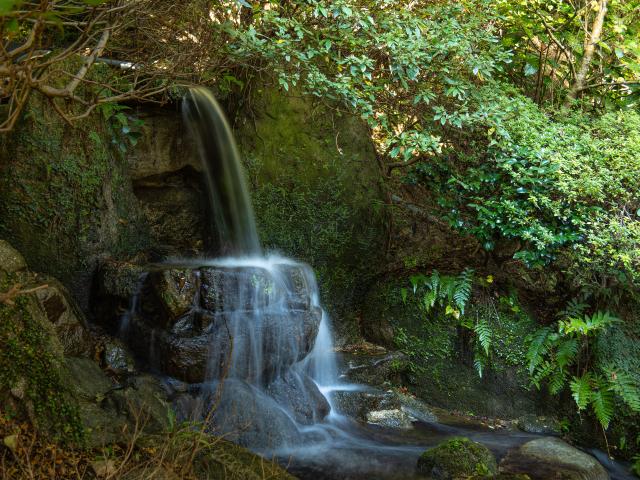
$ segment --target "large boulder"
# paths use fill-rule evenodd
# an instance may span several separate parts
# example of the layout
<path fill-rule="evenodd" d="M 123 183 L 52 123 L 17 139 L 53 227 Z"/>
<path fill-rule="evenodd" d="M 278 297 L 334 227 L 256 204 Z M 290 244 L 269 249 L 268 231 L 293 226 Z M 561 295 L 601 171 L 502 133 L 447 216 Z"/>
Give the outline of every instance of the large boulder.
<path fill-rule="evenodd" d="M 20 253 L 4 240 L 0 240 L 0 282 L 7 283 L 8 288 L 18 286 L 20 290 L 32 290 L 32 298 L 38 306 L 32 305 L 32 314 L 40 317 L 54 328 L 55 334 L 62 348 L 62 353 L 67 356 L 89 356 L 93 354 L 94 344 L 88 331 L 86 321 L 82 312 L 61 282 L 51 276 L 38 274 L 28 271 L 26 262 Z"/>
<path fill-rule="evenodd" d="M 47 286 L 36 291 L 35 295 L 39 304 L 47 319 L 53 326 L 63 349 L 64 356 L 88 357 L 93 356 L 95 349 L 95 343 L 88 330 L 87 324 L 83 314 L 61 283 L 52 277 L 39 277 L 39 281 Z"/>
<path fill-rule="evenodd" d="M 497 467 L 495 458 L 489 449 L 481 444 L 462 437 L 455 437 L 444 442 L 436 447 L 426 451 L 419 457 L 417 468 L 419 473 L 426 475 L 435 480 L 453 480 L 474 477 L 489 477 L 497 473 Z"/>
<path fill-rule="evenodd" d="M 361 390 L 337 390 L 332 392 L 332 400 L 334 404 L 339 412 L 361 421 L 367 421 L 367 417 L 370 412 L 376 411 L 400 409 L 401 405 L 399 399 L 395 393 L 391 391 L 384 391 L 372 389 L 365 389 Z"/>
<path fill-rule="evenodd" d="M 219 391 L 214 391 L 203 413 L 206 419 L 209 408 L 214 408 L 207 428 L 213 433 L 224 434 L 225 438 L 241 445 L 255 449 L 268 449 L 299 446 L 302 442 L 303 438 L 296 425 L 291 418 L 273 398 L 251 385 L 241 380 L 227 379 Z"/>
<path fill-rule="evenodd" d="M 167 427 L 169 418 L 168 411 L 170 407 L 163 389 L 157 379 L 147 374 L 131 378 L 124 384 L 116 383 L 103 372 L 96 363 L 89 359 L 67 358 L 65 363 L 68 385 L 79 407 L 80 419 L 85 430 L 87 443 L 91 446 L 102 446 L 122 440 L 124 432 L 132 432 L 137 428 L 149 433 L 160 432 Z"/>
<path fill-rule="evenodd" d="M 265 385 L 285 374 L 289 368 L 307 356 L 313 347 L 322 317 L 322 310 L 314 305 L 317 300 L 312 298 L 313 277 L 306 267 L 291 263 L 264 268 L 252 266 L 242 267 L 215 266 L 197 268 L 180 266 L 172 266 L 164 268 L 150 267 L 148 275 L 138 274 L 141 283 L 136 290 L 139 301 L 129 303 L 125 315 L 105 315 L 106 326 L 111 332 L 123 331 L 122 321 L 127 321 L 126 337 L 133 349 L 154 367 L 167 374 L 191 383 L 198 383 L 226 375 Z M 111 273 L 101 277 L 108 282 L 99 289 L 109 298 L 120 296 L 117 282 Z M 125 268 L 123 273 L 127 284 L 131 283 L 131 268 Z"/>
<path fill-rule="evenodd" d="M 609 476 L 604 467 L 593 457 L 575 448 L 558 438 L 552 437 L 545 437 L 529 441 L 520 447 L 509 452 L 500 464 L 500 471 L 506 473 L 520 473 L 527 474 L 534 480 L 608 480 Z"/>
<path fill-rule="evenodd" d="M 204 318 L 195 311 L 179 320 L 173 329 L 168 331 L 149 325 L 148 320 L 138 316 L 134 317 L 131 327 L 130 340 L 136 352 L 145 355 L 153 366 L 170 375 L 191 383 L 199 383 L 208 378 L 218 378 L 226 372 L 237 378 L 267 383 L 287 371 L 292 365 L 301 360 L 310 352 L 321 321 L 321 311 L 317 309 L 287 311 L 257 315 L 245 312 L 213 315 Z"/>
<path fill-rule="evenodd" d="M 215 311 L 234 311 L 246 309 L 258 309 L 280 308 L 301 310 L 311 308 L 312 292 L 316 285 L 311 285 L 312 279 L 312 274 L 305 265 L 293 263 L 279 263 L 267 268 L 254 266 L 246 267 L 230 267 L 222 266 L 202 268 L 202 306 L 208 310 Z"/>
<path fill-rule="evenodd" d="M 288 411 L 292 412 L 296 421 L 302 424 L 313 424 L 319 422 L 329 414 L 330 410 L 329 404 L 316 385 L 310 377 L 303 373 L 291 370 L 270 384 L 266 390 L 269 395 L 280 405 L 285 407 Z"/>

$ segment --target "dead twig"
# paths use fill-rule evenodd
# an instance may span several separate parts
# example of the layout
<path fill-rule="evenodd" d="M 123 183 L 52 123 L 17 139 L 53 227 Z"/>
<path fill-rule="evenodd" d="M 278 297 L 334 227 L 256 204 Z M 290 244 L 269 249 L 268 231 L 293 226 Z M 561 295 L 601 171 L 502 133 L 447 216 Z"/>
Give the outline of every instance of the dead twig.
<path fill-rule="evenodd" d="M 11 306 L 15 305 L 14 301 L 18 296 L 25 295 L 39 291 L 48 288 L 48 285 L 46 284 L 31 288 L 23 289 L 21 284 L 17 284 L 12 287 L 5 293 L 0 293 L 0 303 L 2 303 Z"/>

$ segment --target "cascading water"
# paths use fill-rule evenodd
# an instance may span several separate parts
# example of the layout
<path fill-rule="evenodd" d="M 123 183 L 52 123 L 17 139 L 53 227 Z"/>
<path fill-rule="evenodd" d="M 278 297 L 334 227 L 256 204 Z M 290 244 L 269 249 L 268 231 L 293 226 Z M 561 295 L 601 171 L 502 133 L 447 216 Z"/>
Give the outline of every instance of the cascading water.
<path fill-rule="evenodd" d="M 223 113 L 212 94 L 207 89 L 193 88 L 184 99 L 184 117 L 197 141 L 207 181 L 216 230 L 225 253 L 231 252 L 234 256 L 200 262 L 199 279 L 201 283 L 200 315 L 208 325 L 208 363 L 195 413 L 203 419 L 212 408 L 212 425 L 243 444 L 258 449 L 275 450 L 294 446 L 318 438 L 318 432 L 313 427 L 329 415 L 330 403 L 323 393 L 337 384 L 337 371 L 328 316 L 321 308 L 316 280 L 311 268 L 304 264 L 276 256 L 262 257 L 252 209 L 235 141 Z"/>
<path fill-rule="evenodd" d="M 215 227 L 220 243 L 219 248 L 224 254 L 260 256 L 261 251 L 253 212 L 235 140 L 225 116 L 211 92 L 207 89 L 194 87 L 189 92 L 184 99 L 183 108 L 184 117 L 192 131 L 197 143 L 208 187 L 208 197 L 215 221 Z"/>

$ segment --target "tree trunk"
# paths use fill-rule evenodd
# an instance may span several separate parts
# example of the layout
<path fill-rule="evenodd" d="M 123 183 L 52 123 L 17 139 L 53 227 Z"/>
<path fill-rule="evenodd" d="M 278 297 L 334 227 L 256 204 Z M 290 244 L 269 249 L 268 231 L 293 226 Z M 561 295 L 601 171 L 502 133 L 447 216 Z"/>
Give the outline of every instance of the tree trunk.
<path fill-rule="evenodd" d="M 574 83 L 571 88 L 565 100 L 564 107 L 567 109 L 576 98 L 578 93 L 583 89 L 595 50 L 595 45 L 599 42 L 602 35 L 602 30 L 607 8 L 608 0 L 600 0 L 598 13 L 593 23 L 591 33 L 586 40 L 584 53 L 581 64 Z"/>

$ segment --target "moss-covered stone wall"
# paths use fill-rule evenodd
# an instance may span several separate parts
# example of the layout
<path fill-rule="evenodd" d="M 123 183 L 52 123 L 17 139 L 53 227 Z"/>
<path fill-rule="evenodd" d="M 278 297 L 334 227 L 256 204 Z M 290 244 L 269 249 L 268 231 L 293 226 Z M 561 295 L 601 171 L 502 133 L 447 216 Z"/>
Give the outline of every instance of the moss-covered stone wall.
<path fill-rule="evenodd" d="M 381 211 L 382 196 L 374 149 L 366 126 L 357 118 L 341 114 L 321 104 L 315 104 L 311 97 L 298 97 L 269 90 L 261 92 L 251 116 L 243 117 L 237 124 L 239 145 L 246 163 L 260 236 L 265 248 L 308 262 L 317 272 L 324 305 L 328 308 L 340 337 L 345 340 L 358 334 L 356 315 L 363 288 L 383 256 L 384 226 Z"/>

